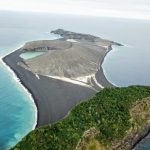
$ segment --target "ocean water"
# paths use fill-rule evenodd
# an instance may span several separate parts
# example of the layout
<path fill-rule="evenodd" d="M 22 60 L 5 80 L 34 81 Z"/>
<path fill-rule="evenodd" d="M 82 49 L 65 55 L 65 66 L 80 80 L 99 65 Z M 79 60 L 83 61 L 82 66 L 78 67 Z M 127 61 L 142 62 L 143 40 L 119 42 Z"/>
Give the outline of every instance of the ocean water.
<path fill-rule="evenodd" d="M 98 36 L 118 42 L 125 45 L 124 47 L 114 47 L 113 49 L 106 57 L 103 64 L 103 68 L 106 76 L 108 80 L 118 86 L 126 86 L 134 84 L 150 85 L 150 58 L 149 60 L 150 52 L 149 44 L 150 34 L 150 21 L 143 20 L 117 19 L 113 18 L 91 17 L 72 16 L 68 15 L 63 15 L 40 13 L 26 13 L 10 12 L 0 11 L 0 58 L 16 49 L 22 45 L 26 42 L 31 40 L 50 39 L 59 38 L 56 36 L 50 35 L 50 31 L 55 29 L 60 28 L 77 32 L 93 34 Z M 15 144 L 25 135 L 33 128 L 36 121 L 36 108 L 32 100 L 30 95 L 24 89 L 15 78 L 12 78 L 12 74 L 6 66 L 0 61 L 0 150 L 6 150 L 11 147 Z M 145 138 L 139 145 L 137 149 L 140 150 L 150 150 L 150 137 Z"/>
<path fill-rule="evenodd" d="M 6 149 L 13 145 L 24 135 L 31 130 L 36 120 L 35 112 L 35 108 L 34 104 L 30 99 L 29 95 L 20 87 L 21 86 L 16 84 L 16 81 L 12 78 L 12 74 L 6 70 L 5 70 L 4 66 L 0 65 L 0 149 Z"/>

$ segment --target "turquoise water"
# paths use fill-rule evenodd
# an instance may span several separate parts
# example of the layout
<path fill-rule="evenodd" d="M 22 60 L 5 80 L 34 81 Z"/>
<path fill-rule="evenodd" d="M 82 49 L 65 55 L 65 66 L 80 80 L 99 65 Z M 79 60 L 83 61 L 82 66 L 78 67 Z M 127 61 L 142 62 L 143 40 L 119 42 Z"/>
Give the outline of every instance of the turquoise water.
<path fill-rule="evenodd" d="M 150 135 L 148 136 L 143 140 L 141 142 L 135 149 L 136 150 L 149 150 L 150 148 Z"/>
<path fill-rule="evenodd" d="M 44 14 L 40 13 L 36 14 L 32 13 L 1 12 L 0 13 L 0 58 L 16 49 L 22 45 L 26 42 L 31 40 L 50 39 L 59 38 L 55 35 L 50 35 L 50 31 L 58 28 L 62 28 L 73 31 L 77 32 L 86 33 L 97 35 L 101 37 L 119 42 L 127 46 L 124 47 L 115 47 L 106 57 L 103 65 L 104 71 L 108 79 L 115 84 L 119 86 L 127 86 L 133 84 L 137 84 L 150 85 L 150 58 L 149 60 L 150 52 L 149 46 L 150 32 L 150 21 L 107 18 L 73 16 L 65 15 Z M 28 94 L 17 81 L 12 78 L 12 74 L 5 65 L 0 62 L 0 150 L 5 150 L 17 143 L 20 139 L 30 131 L 31 131 L 33 127 L 36 120 L 36 113 L 35 106 Z M 150 139 L 149 135 L 146 139 L 141 142 L 137 149 L 140 150 L 150 150 Z"/>
<path fill-rule="evenodd" d="M 20 55 L 21 58 L 26 59 L 30 59 L 44 54 L 46 52 L 39 52 L 31 51 L 29 52 L 25 52 Z"/>
<path fill-rule="evenodd" d="M 31 130 L 36 120 L 36 118 L 35 113 L 36 113 L 34 104 L 30 99 L 29 95 L 23 89 L 20 85 L 16 84 L 16 81 L 12 78 L 12 74 L 6 70 L 4 66 L 0 65 L 0 75 L 1 73 L 0 82 L 0 130 L 0 149 L 4 150 L 15 144 L 19 139 Z"/>
<path fill-rule="evenodd" d="M 37 112 L 36 107 L 30 94 L 24 89 L 11 71 L 0 61 L 0 150 L 6 150 L 13 146 L 23 137 L 30 131 L 34 128 L 37 120 Z M 4 28 L 2 24 L 0 26 L 0 58 L 9 53 L 20 47 L 27 41 L 45 39 L 55 39 L 60 37 L 49 33 L 48 29 L 47 32 L 43 31 L 39 31 L 33 30 L 30 28 L 20 28 L 22 27 L 17 28 L 16 25 L 9 27 L 9 25 L 7 22 L 8 26 L 7 28 L 7 24 Z"/>

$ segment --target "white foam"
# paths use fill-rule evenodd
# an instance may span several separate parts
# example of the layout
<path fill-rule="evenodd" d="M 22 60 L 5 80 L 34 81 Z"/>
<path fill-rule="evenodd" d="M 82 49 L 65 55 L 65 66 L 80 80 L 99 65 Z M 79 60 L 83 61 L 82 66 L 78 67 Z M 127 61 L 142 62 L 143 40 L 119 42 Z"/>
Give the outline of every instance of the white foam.
<path fill-rule="evenodd" d="M 104 68 L 104 64 L 107 58 L 107 56 L 113 49 L 114 51 L 116 46 L 112 45 L 112 50 L 107 52 L 106 56 L 105 56 L 102 64 L 101 65 L 103 72 L 104 76 L 106 77 L 107 81 L 114 85 L 116 88 L 117 86 L 117 85 L 111 81 L 108 80 L 105 69 Z M 119 47 L 118 45 L 117 47 Z"/>
<path fill-rule="evenodd" d="M 134 46 L 127 44 L 123 44 L 124 47 L 133 48 Z"/>
<path fill-rule="evenodd" d="M 23 44 L 19 46 L 12 51 L 0 56 L 0 59 L 2 59 L 7 56 L 11 54 L 17 50 L 24 46 L 24 44 Z"/>
<path fill-rule="evenodd" d="M 0 61 L 7 69 L 13 76 L 13 78 L 20 86 L 21 87 L 22 87 L 25 92 L 26 92 L 29 97 L 30 101 L 31 100 L 33 108 L 34 106 L 35 114 L 35 121 L 33 125 L 32 130 L 35 129 L 35 128 L 37 124 L 37 111 L 38 111 L 35 103 L 33 98 L 31 94 L 28 90 L 29 89 L 27 89 L 22 85 L 20 80 L 16 75 L 14 71 L 1 59 L 4 57 L 5 57 L 10 54 L 14 52 L 15 51 L 17 50 L 15 50 L 10 53 L 2 57 L 0 57 Z"/>

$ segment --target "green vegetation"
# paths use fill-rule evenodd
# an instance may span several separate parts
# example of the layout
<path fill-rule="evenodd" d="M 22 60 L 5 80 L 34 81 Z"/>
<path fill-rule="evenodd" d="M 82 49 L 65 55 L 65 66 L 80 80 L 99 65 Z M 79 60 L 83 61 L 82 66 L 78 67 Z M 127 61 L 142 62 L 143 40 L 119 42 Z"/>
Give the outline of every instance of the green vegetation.
<path fill-rule="evenodd" d="M 54 124 L 45 126 L 38 128 L 31 132 L 18 143 L 13 150 L 73 150 L 77 149 L 77 146 L 83 140 L 83 136 L 85 132 L 92 128 L 96 129 L 98 131 L 95 135 L 95 139 L 93 143 L 101 144 L 106 148 L 104 149 L 109 149 L 114 143 L 114 141 L 121 141 L 125 137 L 128 130 L 132 128 L 133 122 L 130 121 L 132 116 L 130 112 L 134 104 L 142 100 L 142 99 L 150 96 L 150 87 L 140 86 L 131 86 L 126 88 L 106 88 L 98 93 L 94 97 L 87 101 L 82 102 L 72 109 L 67 116 L 62 120 Z M 90 144 L 90 149 L 94 149 L 94 145 Z M 141 123 L 139 119 L 136 124 Z M 78 149 L 85 149 L 84 145 L 83 147 Z M 144 111 L 146 109 L 144 105 Z M 132 115 L 135 116 L 137 115 Z"/>

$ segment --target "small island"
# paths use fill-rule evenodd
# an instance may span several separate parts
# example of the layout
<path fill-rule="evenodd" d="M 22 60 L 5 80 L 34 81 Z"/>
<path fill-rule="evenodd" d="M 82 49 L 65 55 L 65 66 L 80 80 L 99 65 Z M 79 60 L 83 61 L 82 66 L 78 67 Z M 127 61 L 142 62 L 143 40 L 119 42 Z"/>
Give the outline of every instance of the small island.
<path fill-rule="evenodd" d="M 104 59 L 107 53 L 111 50 L 113 45 L 122 46 L 121 44 L 111 41 L 100 38 L 92 35 L 76 33 L 68 31 L 62 29 L 58 29 L 51 32 L 54 34 L 58 34 L 62 38 L 54 40 L 50 40 L 32 41 L 25 44 L 24 46 L 3 58 L 4 62 L 12 69 L 20 80 L 20 81 L 28 90 L 32 95 L 36 104 L 38 110 L 38 114 L 37 127 L 51 123 L 53 123 L 65 117 L 68 112 L 73 107 L 81 101 L 85 100 L 93 96 L 97 92 L 105 87 L 109 87 L 114 86 L 108 82 L 103 72 L 102 65 Z M 35 57 L 23 57 L 23 55 L 30 53 Z"/>
<path fill-rule="evenodd" d="M 24 137 L 12 150 L 24 150 L 29 149 L 40 150 L 41 148 L 45 150 L 104 150 L 131 150 L 144 137 L 149 133 L 150 127 L 150 87 L 136 86 L 121 88 L 116 87 L 107 80 L 103 72 L 102 64 L 107 53 L 112 50 L 112 45 L 120 46 L 124 45 L 92 35 L 72 32 L 59 29 L 52 31 L 51 33 L 61 35 L 61 38 L 54 40 L 48 40 L 32 41 L 25 44 L 24 46 L 3 58 L 4 62 L 12 69 L 23 84 L 33 96 L 38 112 L 37 128 Z"/>

